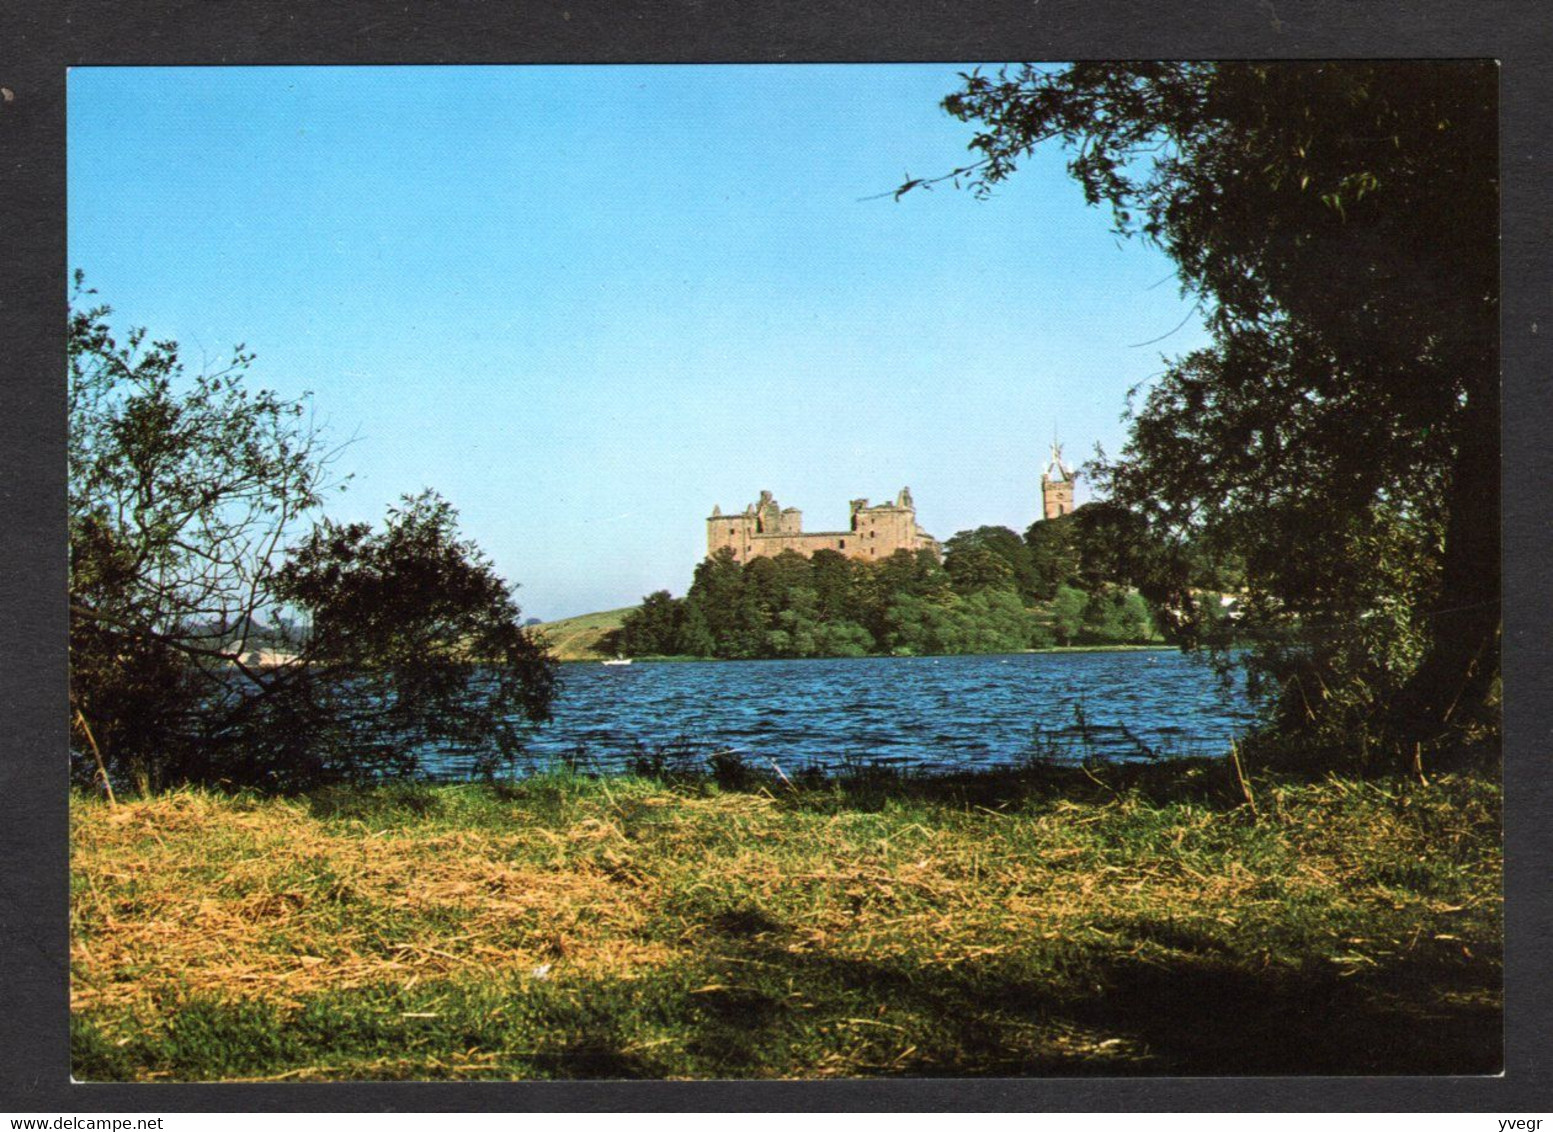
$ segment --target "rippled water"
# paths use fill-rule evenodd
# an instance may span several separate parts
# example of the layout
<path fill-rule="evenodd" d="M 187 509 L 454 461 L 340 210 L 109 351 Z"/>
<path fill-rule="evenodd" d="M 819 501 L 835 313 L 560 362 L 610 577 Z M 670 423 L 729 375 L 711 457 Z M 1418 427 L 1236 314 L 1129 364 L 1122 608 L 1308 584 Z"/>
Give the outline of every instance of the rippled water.
<path fill-rule="evenodd" d="M 835 770 L 864 761 L 937 771 L 1014 762 L 1040 746 L 1061 757 L 1139 758 L 1221 753 L 1252 717 L 1239 689 L 1226 688 L 1206 666 L 1171 650 L 1150 651 L 782 661 L 584 664 L 566 665 L 554 719 L 529 744 L 537 765 L 572 757 L 581 747 L 585 765 L 602 770 L 624 769 L 637 746 L 651 750 L 685 740 L 697 754 L 733 747 L 759 768 L 774 760 L 788 774 L 809 765 Z"/>

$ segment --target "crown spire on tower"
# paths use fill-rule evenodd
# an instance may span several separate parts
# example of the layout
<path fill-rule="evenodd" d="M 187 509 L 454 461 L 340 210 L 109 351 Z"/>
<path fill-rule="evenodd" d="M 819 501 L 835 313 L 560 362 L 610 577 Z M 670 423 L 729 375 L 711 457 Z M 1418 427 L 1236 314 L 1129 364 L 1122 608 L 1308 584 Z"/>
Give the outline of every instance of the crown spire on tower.
<path fill-rule="evenodd" d="M 1051 446 L 1049 460 L 1043 472 L 1043 479 L 1051 479 L 1071 482 L 1074 478 L 1073 470 L 1062 460 L 1062 443 L 1054 438 Z M 1053 476 L 1054 469 L 1057 474 Z"/>
<path fill-rule="evenodd" d="M 1042 510 L 1044 519 L 1055 519 L 1073 512 L 1075 473 L 1062 459 L 1062 446 L 1054 431 L 1049 460 L 1041 476 Z"/>

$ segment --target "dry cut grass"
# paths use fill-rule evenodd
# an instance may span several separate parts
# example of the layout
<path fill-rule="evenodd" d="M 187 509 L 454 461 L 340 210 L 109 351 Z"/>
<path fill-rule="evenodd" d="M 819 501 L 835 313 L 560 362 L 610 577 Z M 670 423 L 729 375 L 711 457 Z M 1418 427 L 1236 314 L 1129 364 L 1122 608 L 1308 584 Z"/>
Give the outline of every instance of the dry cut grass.
<path fill-rule="evenodd" d="M 1256 819 L 1206 779 L 1158 788 L 1146 782 L 1102 781 L 1077 794 L 1015 783 L 860 792 L 842 786 L 733 793 L 702 784 L 555 776 L 498 791 L 483 787 L 403 788 L 268 801 L 184 792 L 118 806 L 79 800 L 73 811 L 72 986 L 77 1077 L 100 1079 L 655 1077 L 1121 1072 L 1482 1072 L 1497 1069 L 1501 932 L 1497 786 L 1465 777 L 1418 785 L 1260 782 Z"/>

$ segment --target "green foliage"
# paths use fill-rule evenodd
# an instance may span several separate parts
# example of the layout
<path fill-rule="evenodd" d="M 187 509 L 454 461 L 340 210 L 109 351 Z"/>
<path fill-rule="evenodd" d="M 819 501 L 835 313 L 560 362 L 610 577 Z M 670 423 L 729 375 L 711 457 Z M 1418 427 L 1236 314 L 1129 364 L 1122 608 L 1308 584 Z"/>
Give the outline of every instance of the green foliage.
<path fill-rule="evenodd" d="M 668 591 L 664 590 L 645 596 L 640 607 L 626 614 L 621 627 L 609 642 L 609 647 L 624 655 L 676 655 L 680 650 L 683 618 L 681 605 L 674 600 Z"/>
<path fill-rule="evenodd" d="M 875 642 L 871 635 L 860 625 L 851 621 L 841 621 L 821 623 L 814 630 L 814 650 L 806 655 L 823 656 L 854 657 L 868 655 L 872 650 Z"/>
<path fill-rule="evenodd" d="M 1015 589 L 1015 573 L 1004 558 L 983 547 L 954 548 L 946 556 L 945 567 L 951 578 L 955 592 L 963 596 L 990 589 L 1011 592 Z"/>
<path fill-rule="evenodd" d="M 729 658 L 793 658 L 884 654 L 973 653 L 1015 651 L 1050 642 L 1037 614 L 1015 593 L 1013 573 L 1003 557 L 981 546 L 960 542 L 945 568 L 931 551 L 901 551 L 880 562 L 851 559 L 833 551 L 819 551 L 809 558 L 790 552 L 771 558 L 756 558 L 741 567 L 729 552 L 721 551 L 699 565 L 687 597 L 676 601 L 664 591 L 645 598 L 642 608 L 628 617 L 612 646 L 629 655 L 696 655 Z"/>
<path fill-rule="evenodd" d="M 945 567 L 954 579 L 957 591 L 962 593 L 988 585 L 998 588 L 1007 588 L 1009 584 L 1027 601 L 1050 595 L 1040 593 L 1030 547 L 1012 530 L 999 526 L 983 526 L 973 530 L 960 532 L 950 538 L 945 545 Z M 994 564 L 990 577 L 985 556 L 990 555 L 1007 569 L 1001 572 Z"/>
<path fill-rule="evenodd" d="M 334 457 L 308 423 L 310 405 L 246 387 L 252 356 L 238 346 L 225 369 L 186 376 L 176 342 L 147 340 L 137 329 L 118 342 L 108 324 L 108 307 L 72 308 L 68 336 L 70 692 L 74 768 L 78 776 L 153 789 L 189 782 L 284 789 L 415 769 L 423 745 L 507 755 L 516 751 L 515 720 L 545 718 L 554 680 L 538 645 L 519 626 L 519 609 L 476 547 L 457 538 L 452 508 L 429 493 L 390 513 L 385 531 L 316 522 Z"/>
<path fill-rule="evenodd" d="M 1144 514 L 1113 501 L 1085 503 L 1070 514 L 1032 524 L 1024 538 L 1030 552 L 1036 593 L 1045 600 L 1055 599 L 1060 588 L 1068 587 L 1090 592 L 1116 588 L 1135 589 L 1178 639 L 1184 637 L 1178 622 L 1183 609 L 1196 609 L 1198 596 L 1210 599 L 1200 612 L 1205 616 L 1220 594 L 1237 592 L 1245 586 L 1243 573 L 1233 556 L 1211 548 L 1200 531 L 1181 536 L 1166 536 L 1150 525 Z"/>
<path fill-rule="evenodd" d="M 762 655 L 764 643 L 764 627 L 760 624 L 755 589 L 745 584 L 744 572 L 731 551 L 724 549 L 698 564 L 687 602 L 700 611 L 716 655 L 727 658 L 747 658 Z"/>
<path fill-rule="evenodd" d="M 1084 612 L 1089 600 L 1084 592 L 1073 587 L 1064 585 L 1058 588 L 1051 609 L 1051 626 L 1058 642 L 1063 645 L 1075 644 L 1084 630 Z"/>
<path fill-rule="evenodd" d="M 855 614 L 862 604 L 865 571 L 858 570 L 854 560 L 834 550 L 821 549 L 810 558 L 812 582 L 815 594 L 815 615 L 824 621 L 835 621 Z"/>
<path fill-rule="evenodd" d="M 891 630 L 888 640 L 892 652 L 919 654 L 997 653 L 1022 650 L 1030 647 L 1035 633 L 1032 616 L 1023 606 L 1016 595 L 1007 590 L 981 589 L 963 597 L 956 596 L 945 602 L 933 602 L 906 595 L 892 605 L 888 616 Z"/>
<path fill-rule="evenodd" d="M 1142 530 L 1103 505 L 1087 505 L 1071 515 L 1033 525 L 1024 540 L 1008 528 L 987 526 L 960 532 L 948 539 L 943 563 L 930 551 L 900 551 L 881 561 L 856 559 L 825 549 L 808 558 L 791 551 L 739 565 L 731 551 L 722 550 L 699 565 L 686 599 L 676 601 L 666 590 L 647 596 L 607 646 L 632 656 L 679 655 L 731 658 L 786 658 L 991 653 L 1064 645 L 1142 644 L 1160 640 L 1149 605 L 1129 574 L 1148 556 L 1134 541 Z"/>
<path fill-rule="evenodd" d="M 968 172 L 978 193 L 990 193 L 1036 146 L 1055 141 L 1074 153 L 1069 167 L 1091 203 L 1108 203 L 1119 233 L 1152 240 L 1176 260 L 1185 292 L 1198 296 L 1215 339 L 1213 347 L 1174 361 L 1134 408 L 1132 435 L 1119 460 L 1096 469 L 1116 505 L 1145 527 L 1144 558 L 1121 566 L 1159 609 L 1164 627 L 1189 645 L 1223 645 L 1223 625 L 1194 575 L 1208 570 L 1244 580 L 1237 634 L 1254 645 L 1247 657 L 1260 686 L 1269 690 L 1274 733 L 1309 751 L 1302 738 L 1409 755 L 1419 743 L 1445 745 L 1496 723 L 1499 638 L 1499 512 L 1497 70 L 1490 62 L 1347 62 L 1335 63 L 1085 63 L 1058 70 L 1024 66 L 989 77 L 974 72 L 945 107 L 980 128 L 970 144 L 982 159 Z M 1041 546 L 1059 568 L 1036 572 L 1044 589 L 1060 583 L 1072 560 Z"/>
<path fill-rule="evenodd" d="M 522 752 L 522 721 L 546 721 L 555 689 L 554 667 L 541 646 L 521 625 L 521 613 L 508 587 L 476 544 L 459 537 L 454 509 L 434 493 L 426 492 L 392 508 L 380 533 L 363 524 L 339 525 L 326 520 L 291 552 L 271 583 L 275 594 L 306 617 L 311 629 L 304 652 L 306 663 L 289 675 L 281 701 L 300 700 L 316 710 L 298 712 L 289 708 L 284 749 L 318 759 L 327 751 L 337 755 L 325 778 L 359 777 L 385 769 L 406 774 L 418 770 L 418 755 L 427 743 L 488 773 Z"/>
<path fill-rule="evenodd" d="M 1081 614 L 1083 639 L 1096 643 L 1141 644 L 1154 640 L 1156 635 L 1147 604 L 1140 593 L 1107 588 L 1094 591 L 1088 596 Z"/>
<path fill-rule="evenodd" d="M 1048 601 L 1054 598 L 1060 586 L 1077 584 L 1083 559 L 1077 537 L 1077 512 L 1054 519 L 1037 521 L 1028 528 L 1025 537 L 1029 555 L 1032 596 Z"/>
<path fill-rule="evenodd" d="M 1046 627 L 1054 641 L 1062 646 L 1085 645 L 1143 645 L 1157 643 L 1161 638 L 1148 603 L 1137 590 L 1107 584 L 1091 592 L 1065 585 L 1060 587 L 1049 607 L 1049 620 Z"/>

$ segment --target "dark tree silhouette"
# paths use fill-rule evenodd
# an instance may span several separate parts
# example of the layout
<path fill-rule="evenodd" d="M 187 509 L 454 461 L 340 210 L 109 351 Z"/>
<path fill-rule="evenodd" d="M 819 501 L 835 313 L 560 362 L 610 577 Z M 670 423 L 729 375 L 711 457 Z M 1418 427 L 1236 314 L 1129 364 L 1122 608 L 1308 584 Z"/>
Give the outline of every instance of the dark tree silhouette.
<path fill-rule="evenodd" d="M 1497 69 L 1484 62 L 1345 62 L 1341 63 L 1094 63 L 969 75 L 944 106 L 979 129 L 970 144 L 980 160 L 957 173 L 986 195 L 1039 144 L 1060 143 L 1074 153 L 1069 168 L 1091 203 L 1109 203 L 1118 232 L 1154 241 L 1176 260 L 1185 291 L 1198 298 L 1216 343 L 1175 363 L 1135 410 L 1131 440 L 1119 459 L 1099 470 L 1115 501 L 1142 514 L 1158 536 L 1240 555 L 1248 589 L 1246 628 L 1262 630 L 1262 671 L 1279 689 L 1284 727 L 1318 721 L 1412 757 L 1420 744 L 1451 741 L 1464 728 L 1494 723 L 1500 633 L 1497 94 Z"/>
<path fill-rule="evenodd" d="M 239 346 L 224 369 L 186 376 L 175 341 L 148 341 L 141 330 L 116 340 L 104 306 L 80 307 L 80 275 L 69 321 L 70 708 L 77 767 L 105 784 L 135 782 L 148 790 L 188 782 L 282 789 L 419 769 L 422 752 L 439 746 L 486 763 L 517 751 L 522 722 L 546 719 L 555 679 L 541 646 L 523 629 L 509 590 L 473 544 L 458 539 L 452 508 L 431 494 L 406 501 L 381 532 L 316 522 L 334 456 L 310 424 L 308 405 L 245 386 L 251 356 Z"/>

